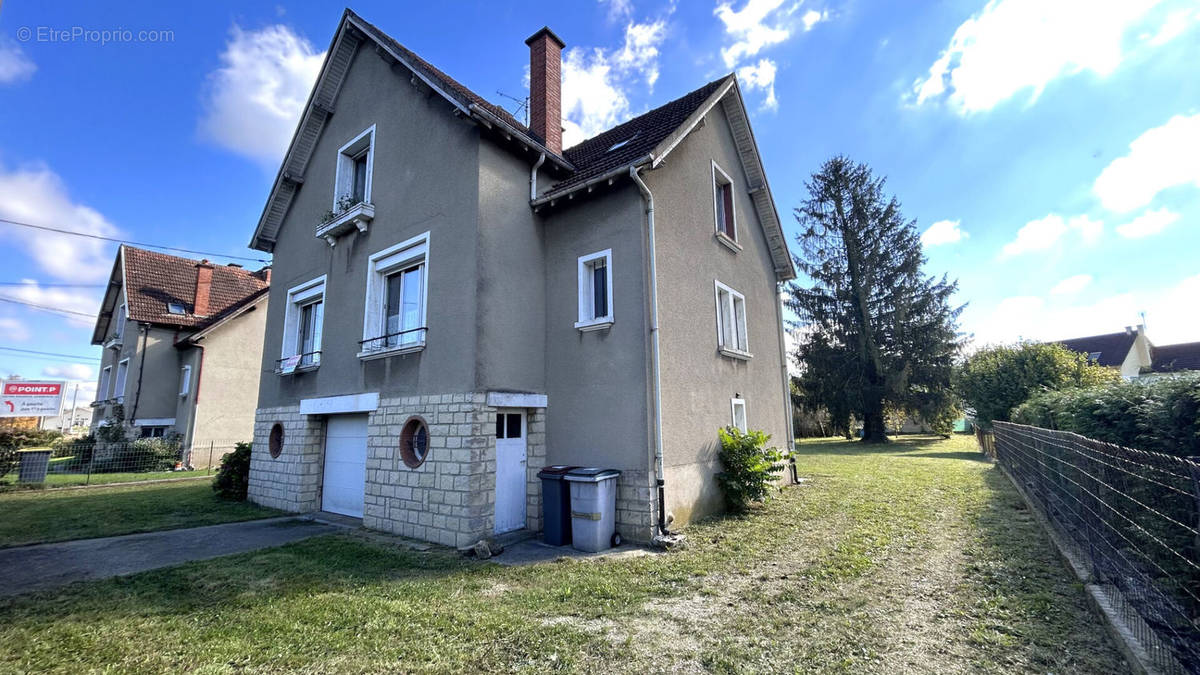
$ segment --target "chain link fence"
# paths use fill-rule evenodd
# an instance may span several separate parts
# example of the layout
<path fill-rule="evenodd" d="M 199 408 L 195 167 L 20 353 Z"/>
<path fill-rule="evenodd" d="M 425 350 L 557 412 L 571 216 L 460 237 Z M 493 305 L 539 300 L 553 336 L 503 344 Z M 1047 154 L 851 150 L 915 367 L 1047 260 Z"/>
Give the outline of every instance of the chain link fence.
<path fill-rule="evenodd" d="M 131 441 L 113 442 L 62 439 L 46 450 L 49 455 L 42 483 L 47 488 L 199 477 L 215 474 L 224 455 L 234 450 L 236 441 L 212 441 L 187 447 L 178 442 L 155 438 L 144 438 Z M 42 457 L 21 457 L 32 454 L 27 450 L 0 452 L 0 486 L 27 480 L 28 466 L 22 467 L 22 462 L 47 462 L 46 453 L 31 453 Z M 40 469 L 31 475 L 42 476 Z"/>
<path fill-rule="evenodd" d="M 1077 560 L 1082 561 L 1092 576 L 1090 583 L 1099 584 L 1155 666 L 1165 672 L 1200 674 L 1200 465 L 1199 458 L 1183 458 L 1125 448 L 1070 433 L 996 421 L 994 425 L 994 452 L 997 460 L 1046 519 Z"/>

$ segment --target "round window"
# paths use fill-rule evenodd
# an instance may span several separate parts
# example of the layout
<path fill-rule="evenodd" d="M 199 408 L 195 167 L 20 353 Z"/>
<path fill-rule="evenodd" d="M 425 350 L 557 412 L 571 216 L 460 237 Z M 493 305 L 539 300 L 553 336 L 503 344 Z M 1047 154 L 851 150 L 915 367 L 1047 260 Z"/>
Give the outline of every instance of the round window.
<path fill-rule="evenodd" d="M 269 435 L 269 453 L 272 458 L 278 458 L 282 453 L 284 437 L 284 430 L 281 424 L 277 423 L 272 428 Z"/>
<path fill-rule="evenodd" d="M 408 467 L 413 468 L 419 467 L 425 460 L 428 452 L 429 442 L 429 432 L 425 421 L 419 417 L 412 417 L 404 425 L 400 439 L 400 452 L 402 460 Z"/>

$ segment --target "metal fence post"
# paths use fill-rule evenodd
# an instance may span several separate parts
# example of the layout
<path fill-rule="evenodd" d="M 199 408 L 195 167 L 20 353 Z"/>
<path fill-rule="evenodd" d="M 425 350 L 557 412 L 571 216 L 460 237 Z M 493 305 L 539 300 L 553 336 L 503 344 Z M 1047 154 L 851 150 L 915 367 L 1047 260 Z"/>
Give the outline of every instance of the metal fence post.
<path fill-rule="evenodd" d="M 210 449 L 208 465 L 208 474 L 211 475 L 213 468 L 213 455 L 214 451 L 215 441 L 210 440 Z"/>
<path fill-rule="evenodd" d="M 87 471 L 87 475 L 85 479 L 85 485 L 90 485 L 90 476 L 92 471 L 92 467 L 95 460 L 96 446 L 93 442 L 91 448 L 91 452 L 89 456 L 88 466 Z"/>

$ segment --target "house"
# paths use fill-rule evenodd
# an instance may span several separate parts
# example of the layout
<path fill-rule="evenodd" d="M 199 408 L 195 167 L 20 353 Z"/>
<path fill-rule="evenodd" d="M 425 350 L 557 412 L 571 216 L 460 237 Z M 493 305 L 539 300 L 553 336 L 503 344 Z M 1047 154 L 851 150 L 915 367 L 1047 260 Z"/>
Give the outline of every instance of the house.
<path fill-rule="evenodd" d="M 123 245 L 119 248 L 92 336 L 92 344 L 103 346 L 96 400 L 92 405 L 91 431 L 104 424 L 121 423 L 132 437 L 177 437 L 186 449 L 223 445 L 252 438 L 271 270 L 248 271 L 234 264 L 222 266 Z M 194 463 L 208 458 L 198 453 Z"/>
<path fill-rule="evenodd" d="M 1091 362 L 1107 367 L 1117 368 L 1125 380 L 1151 379 L 1189 371 L 1200 371 L 1200 342 L 1155 346 L 1146 334 L 1144 325 L 1126 327 L 1124 332 L 1057 341 L 1070 350 L 1086 354 Z"/>
<path fill-rule="evenodd" d="M 266 332 L 249 493 L 256 503 L 296 512 L 324 510 L 362 518 L 366 527 L 461 547 L 501 532 L 541 529 L 539 468 L 553 463 L 618 468 L 617 527 L 626 539 L 648 541 L 672 519 L 677 525 L 719 509 L 717 430 L 728 425 L 766 430 L 781 447 L 791 445 L 779 284 L 796 276 L 736 79 L 730 74 L 577 145 L 562 149 L 560 95 L 561 39 L 545 27 L 530 38 L 531 123 L 527 128 L 347 9 L 341 20 L 250 244 L 273 255 L 274 279 Z"/>

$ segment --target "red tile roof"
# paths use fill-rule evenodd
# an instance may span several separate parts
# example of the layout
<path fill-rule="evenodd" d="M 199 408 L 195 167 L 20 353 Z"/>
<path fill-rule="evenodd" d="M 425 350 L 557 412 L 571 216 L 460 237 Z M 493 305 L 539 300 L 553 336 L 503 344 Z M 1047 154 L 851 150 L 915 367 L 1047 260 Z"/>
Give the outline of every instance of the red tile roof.
<path fill-rule="evenodd" d="M 202 327 L 255 298 L 268 288 L 268 283 L 257 273 L 237 267 L 214 265 L 208 315 L 200 316 L 192 313 L 195 294 L 196 266 L 200 261 L 131 247 L 122 246 L 125 270 L 126 295 L 130 317 L 136 321 L 187 327 Z M 183 304 L 186 314 L 172 314 L 167 307 L 172 303 Z"/>

